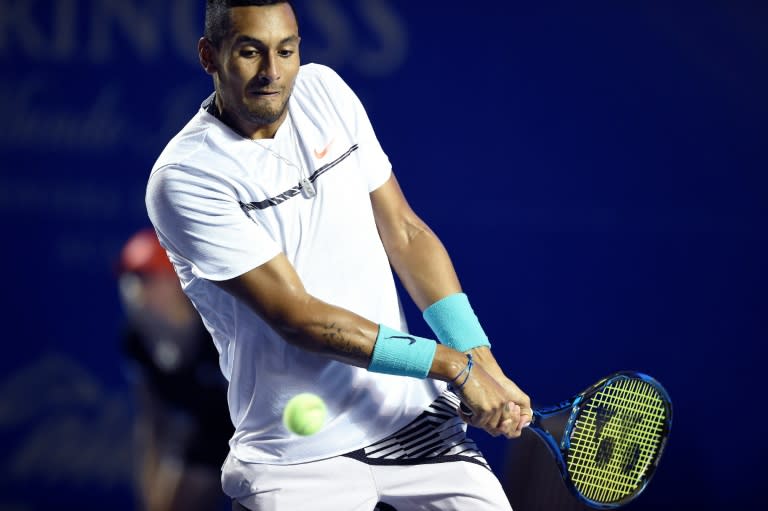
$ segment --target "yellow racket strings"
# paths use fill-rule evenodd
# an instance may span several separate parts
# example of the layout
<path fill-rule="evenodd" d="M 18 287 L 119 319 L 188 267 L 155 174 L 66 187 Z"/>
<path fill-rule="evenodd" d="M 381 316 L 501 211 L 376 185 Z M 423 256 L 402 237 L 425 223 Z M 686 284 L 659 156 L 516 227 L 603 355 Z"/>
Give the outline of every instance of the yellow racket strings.
<path fill-rule="evenodd" d="M 566 460 L 572 482 L 582 495 L 595 502 L 610 503 L 619 501 L 635 492 L 643 481 L 648 468 L 654 461 L 662 439 L 666 410 L 664 403 L 657 390 L 651 384 L 639 379 L 625 379 L 616 381 L 600 391 L 585 403 L 571 435 L 571 446 Z"/>

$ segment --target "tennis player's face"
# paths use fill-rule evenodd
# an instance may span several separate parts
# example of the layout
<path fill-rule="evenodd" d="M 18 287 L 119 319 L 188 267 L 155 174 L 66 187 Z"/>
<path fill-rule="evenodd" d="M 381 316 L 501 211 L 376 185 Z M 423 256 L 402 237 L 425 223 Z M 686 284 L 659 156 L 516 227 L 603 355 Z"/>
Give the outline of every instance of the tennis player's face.
<path fill-rule="evenodd" d="M 217 71 L 214 75 L 221 108 L 228 121 L 233 123 L 244 135 L 256 138 L 272 137 L 287 114 L 287 106 L 300 65 L 298 28 L 295 16 L 289 4 L 281 3 L 269 6 L 236 7 L 231 9 L 232 30 L 217 52 Z"/>

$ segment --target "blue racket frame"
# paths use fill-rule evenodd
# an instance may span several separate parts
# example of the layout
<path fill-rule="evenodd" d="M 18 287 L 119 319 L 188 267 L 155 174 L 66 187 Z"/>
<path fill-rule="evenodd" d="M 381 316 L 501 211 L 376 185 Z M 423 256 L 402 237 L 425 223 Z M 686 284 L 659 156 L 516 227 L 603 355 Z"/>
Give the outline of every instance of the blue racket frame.
<path fill-rule="evenodd" d="M 571 398 L 553 406 L 533 409 L 533 417 L 529 429 L 535 433 L 544 443 L 555 460 L 568 490 L 582 502 L 591 507 L 599 509 L 614 509 L 622 506 L 634 499 L 644 491 L 654 474 L 663 453 L 672 426 L 672 404 L 668 393 L 660 383 L 649 375 L 635 371 L 622 371 L 613 374 L 599 381 L 584 391 Z M 653 386 L 661 395 L 665 408 L 665 418 L 662 434 L 662 440 L 654 462 L 644 476 L 643 480 L 637 490 L 630 495 L 619 501 L 611 503 L 597 502 L 586 497 L 578 490 L 571 479 L 567 467 L 566 460 L 570 446 L 570 438 L 577 419 L 582 402 L 588 399 L 607 386 L 618 380 L 623 379 L 639 379 Z M 559 442 L 541 423 L 542 421 L 562 414 L 569 408 L 571 412 Z"/>

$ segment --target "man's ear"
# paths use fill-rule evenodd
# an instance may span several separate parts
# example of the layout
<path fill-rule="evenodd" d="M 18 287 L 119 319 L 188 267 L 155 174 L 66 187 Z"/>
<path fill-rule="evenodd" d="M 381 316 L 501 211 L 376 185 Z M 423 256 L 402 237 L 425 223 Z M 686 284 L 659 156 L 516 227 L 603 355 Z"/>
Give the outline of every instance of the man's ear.
<path fill-rule="evenodd" d="M 201 37 L 198 42 L 198 54 L 200 63 L 207 74 L 212 75 L 217 72 L 217 68 L 215 60 L 215 49 L 210 41 L 206 37 Z"/>

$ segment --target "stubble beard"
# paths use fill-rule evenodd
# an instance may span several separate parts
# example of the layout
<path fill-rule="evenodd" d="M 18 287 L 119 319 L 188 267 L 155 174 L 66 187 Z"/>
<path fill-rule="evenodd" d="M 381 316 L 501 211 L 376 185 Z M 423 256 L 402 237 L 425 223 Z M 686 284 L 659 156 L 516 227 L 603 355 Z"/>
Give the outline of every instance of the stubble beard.
<path fill-rule="evenodd" d="M 259 126 L 269 125 L 279 120 L 285 113 L 288 107 L 288 103 L 291 96 L 293 87 L 285 92 L 287 92 L 282 103 L 275 108 L 271 108 L 267 105 L 253 105 L 246 103 L 241 104 L 238 114 L 241 119 L 251 124 Z"/>

